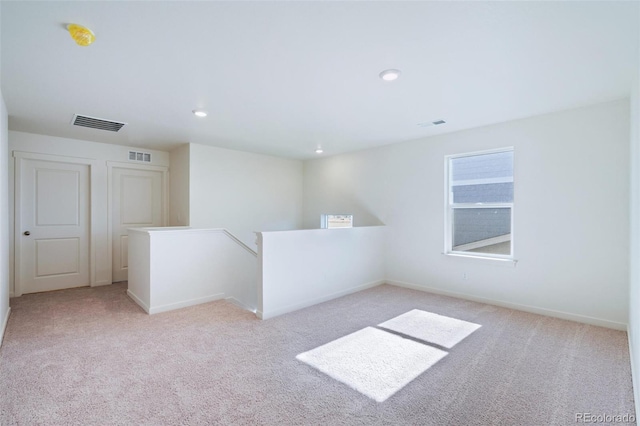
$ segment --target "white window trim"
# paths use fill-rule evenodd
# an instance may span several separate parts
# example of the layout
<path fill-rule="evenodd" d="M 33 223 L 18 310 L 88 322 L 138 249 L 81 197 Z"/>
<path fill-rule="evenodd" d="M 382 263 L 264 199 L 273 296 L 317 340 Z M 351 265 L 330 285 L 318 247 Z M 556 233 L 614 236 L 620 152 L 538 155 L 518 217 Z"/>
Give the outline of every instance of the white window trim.
<path fill-rule="evenodd" d="M 515 178 L 499 178 L 482 180 L 468 181 L 460 181 L 455 185 L 451 185 L 452 179 L 450 164 L 452 159 L 503 152 L 514 152 L 514 164 L 515 162 L 515 151 L 512 146 L 502 148 L 482 151 L 468 152 L 457 154 L 447 155 L 444 159 L 444 181 L 445 185 L 444 196 L 444 255 L 496 260 L 501 260 L 517 262 L 515 259 L 514 240 L 515 192 L 514 199 L 511 203 L 458 203 L 454 208 L 450 202 L 452 198 L 450 188 L 454 186 L 460 186 L 461 182 L 472 183 L 486 183 L 513 182 Z M 453 250 L 452 242 L 453 224 L 453 211 L 460 208 L 511 208 L 511 255 L 505 255 L 485 253 L 478 253 Z"/>
<path fill-rule="evenodd" d="M 504 183 L 508 183 L 513 182 L 513 177 L 499 177 L 497 178 L 476 179 L 468 180 L 463 180 L 457 181 L 450 186 L 459 186 L 474 185 L 483 184 Z"/>
<path fill-rule="evenodd" d="M 348 229 L 353 228 L 353 215 L 351 214 L 322 214 L 321 217 L 321 223 L 320 228 L 323 229 Z M 350 222 L 349 226 L 334 227 L 330 227 L 329 224 L 329 216 L 341 216 L 350 217 Z"/>

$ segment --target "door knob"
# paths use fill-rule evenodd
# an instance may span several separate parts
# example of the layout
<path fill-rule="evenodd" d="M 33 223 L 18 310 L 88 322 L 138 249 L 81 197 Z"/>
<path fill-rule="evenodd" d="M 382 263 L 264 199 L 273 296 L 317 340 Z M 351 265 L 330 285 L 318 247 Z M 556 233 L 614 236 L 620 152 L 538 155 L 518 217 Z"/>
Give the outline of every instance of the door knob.
<path fill-rule="evenodd" d="M 30 235 L 30 231 L 25 231 L 23 234 L 23 235 L 28 236 Z"/>

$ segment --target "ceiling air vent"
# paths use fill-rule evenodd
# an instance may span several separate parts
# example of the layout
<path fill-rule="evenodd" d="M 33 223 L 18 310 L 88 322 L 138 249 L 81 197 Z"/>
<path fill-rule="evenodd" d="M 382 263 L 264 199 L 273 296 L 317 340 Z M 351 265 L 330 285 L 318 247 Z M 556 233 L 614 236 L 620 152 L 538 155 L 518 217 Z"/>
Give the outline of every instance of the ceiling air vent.
<path fill-rule="evenodd" d="M 75 114 L 72 121 L 73 125 L 109 131 L 117 132 L 127 123 L 119 122 L 93 117 Z"/>
<path fill-rule="evenodd" d="M 439 120 L 435 120 L 435 121 L 419 123 L 418 126 L 421 127 L 428 127 L 441 125 L 446 123 L 447 122 L 441 119 Z"/>

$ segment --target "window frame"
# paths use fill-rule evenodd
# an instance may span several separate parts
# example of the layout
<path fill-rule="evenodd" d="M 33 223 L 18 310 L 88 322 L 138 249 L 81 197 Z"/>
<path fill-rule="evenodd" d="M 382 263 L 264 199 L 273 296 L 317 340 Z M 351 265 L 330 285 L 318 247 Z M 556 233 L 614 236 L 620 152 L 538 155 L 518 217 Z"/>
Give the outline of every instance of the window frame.
<path fill-rule="evenodd" d="M 348 229 L 353 228 L 353 214 L 321 214 L 321 222 L 320 229 Z M 347 217 L 350 219 L 349 226 L 331 227 L 330 224 L 330 217 Z"/>
<path fill-rule="evenodd" d="M 445 214 L 444 221 L 444 254 L 455 256 L 460 256 L 487 259 L 502 260 L 515 260 L 514 229 L 515 193 L 515 150 L 513 146 L 481 151 L 468 152 L 457 154 L 446 155 L 444 159 L 444 210 Z M 451 164 L 453 159 L 499 153 L 512 151 L 514 164 L 512 180 L 514 184 L 514 193 L 512 201 L 509 203 L 502 202 L 490 203 L 453 203 L 453 194 L 451 190 L 452 178 L 452 169 Z M 453 230 L 454 222 L 453 217 L 455 209 L 470 209 L 473 208 L 510 208 L 510 255 L 461 251 L 453 250 Z"/>

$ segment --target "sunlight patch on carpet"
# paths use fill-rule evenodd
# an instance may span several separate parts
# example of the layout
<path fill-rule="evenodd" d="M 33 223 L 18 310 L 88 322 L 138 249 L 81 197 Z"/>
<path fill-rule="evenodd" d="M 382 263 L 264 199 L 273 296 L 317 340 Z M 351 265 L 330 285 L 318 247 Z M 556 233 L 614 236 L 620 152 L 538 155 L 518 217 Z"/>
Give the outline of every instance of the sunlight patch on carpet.
<path fill-rule="evenodd" d="M 397 332 L 434 344 L 450 349 L 465 338 L 482 326 L 477 324 L 420 310 L 415 309 L 378 325 L 380 327 Z"/>
<path fill-rule="evenodd" d="M 296 356 L 300 360 L 380 403 L 384 401 L 448 354 L 444 351 L 372 327 L 368 327 Z"/>

